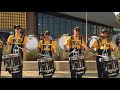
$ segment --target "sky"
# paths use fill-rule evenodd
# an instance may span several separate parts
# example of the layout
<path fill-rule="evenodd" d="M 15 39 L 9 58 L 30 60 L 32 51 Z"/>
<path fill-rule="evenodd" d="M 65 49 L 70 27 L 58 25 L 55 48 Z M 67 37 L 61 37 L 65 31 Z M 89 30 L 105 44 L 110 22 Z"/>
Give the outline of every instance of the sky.
<path fill-rule="evenodd" d="M 115 15 L 119 14 L 120 12 L 114 12 Z"/>

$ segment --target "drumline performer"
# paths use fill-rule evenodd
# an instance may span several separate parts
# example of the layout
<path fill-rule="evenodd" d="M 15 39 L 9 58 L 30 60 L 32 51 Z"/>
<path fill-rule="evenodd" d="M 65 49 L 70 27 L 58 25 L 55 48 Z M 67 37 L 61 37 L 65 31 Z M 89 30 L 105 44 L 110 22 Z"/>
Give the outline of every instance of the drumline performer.
<path fill-rule="evenodd" d="M 119 32 L 116 36 L 116 38 L 115 42 L 118 48 L 119 51 L 120 49 L 120 34 Z"/>
<path fill-rule="evenodd" d="M 97 42 L 97 39 L 93 44 L 91 48 L 91 50 L 95 53 L 96 57 L 97 68 L 98 74 L 98 78 L 109 78 L 108 74 L 106 73 L 102 65 L 101 60 L 102 59 L 100 59 L 102 55 L 106 55 L 105 56 L 107 55 L 108 57 L 111 56 L 111 51 L 114 51 L 115 49 L 115 45 L 114 47 L 113 43 L 109 38 L 109 31 L 105 28 L 103 29 L 102 30 L 100 34 L 100 36 Z"/>
<path fill-rule="evenodd" d="M 1 73 L 2 61 L 3 49 L 3 39 L 0 35 L 0 75 L 1 77 Z"/>
<path fill-rule="evenodd" d="M 14 26 L 15 32 L 15 34 L 14 35 L 10 35 L 8 38 L 7 43 L 8 47 L 12 45 L 11 52 L 9 53 L 13 54 L 16 53 L 20 53 L 22 61 L 23 59 L 23 53 L 25 49 L 26 44 L 28 41 L 26 36 L 22 34 L 21 33 L 21 29 L 22 29 L 20 25 L 16 25 Z M 22 78 L 22 72 L 23 64 L 22 64 L 18 67 L 20 71 L 21 72 L 16 73 L 12 73 L 12 78 Z M 7 51 L 9 52 L 9 50 L 10 52 L 9 47 Z M 18 50 L 18 52 L 14 51 L 17 50 Z"/>
<path fill-rule="evenodd" d="M 41 55 L 45 55 L 46 54 L 51 57 L 53 56 L 53 52 L 54 54 L 57 53 L 56 48 L 56 44 L 54 40 L 51 40 L 50 33 L 49 31 L 45 31 L 44 35 L 44 39 L 39 41 L 38 48 L 39 52 L 43 54 Z M 47 75 L 43 75 L 43 78 L 52 78 L 52 75 L 48 75 L 47 77 Z M 40 69 L 40 64 L 38 61 L 39 71 Z M 40 76 L 40 71 L 39 74 Z"/>
<path fill-rule="evenodd" d="M 87 49 L 86 45 L 84 41 L 83 37 L 80 36 L 80 27 L 75 27 L 73 30 L 74 34 L 72 36 L 68 37 L 64 44 L 64 49 L 67 53 L 68 51 L 67 47 L 68 45 L 70 49 L 69 52 L 70 54 L 69 57 L 74 56 L 73 53 L 70 52 L 73 52 L 74 50 L 79 52 L 79 53 L 78 57 L 81 53 L 82 55 L 82 49 Z M 82 75 L 77 74 L 79 75 L 74 74 L 77 73 L 73 71 L 72 68 L 72 64 L 73 63 L 69 62 L 70 66 L 71 78 L 82 78 Z M 77 45 L 76 46 L 76 44 L 77 44 Z"/>

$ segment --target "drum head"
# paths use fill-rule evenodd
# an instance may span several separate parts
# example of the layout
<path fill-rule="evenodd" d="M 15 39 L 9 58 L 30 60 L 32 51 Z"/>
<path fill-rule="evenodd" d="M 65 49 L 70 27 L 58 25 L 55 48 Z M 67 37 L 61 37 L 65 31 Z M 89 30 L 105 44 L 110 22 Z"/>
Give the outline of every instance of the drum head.
<path fill-rule="evenodd" d="M 120 43 L 120 34 L 119 32 L 116 36 L 115 42 L 118 47 Z"/>
<path fill-rule="evenodd" d="M 94 42 L 99 40 L 100 39 L 96 36 L 92 36 L 92 37 L 88 39 L 87 46 L 89 48 L 91 48 L 93 46 Z"/>
<path fill-rule="evenodd" d="M 67 35 L 62 35 L 59 39 L 59 45 L 61 49 L 64 49 L 64 44 L 67 39 L 69 36 Z M 69 46 L 66 47 L 69 49 Z"/>
<path fill-rule="evenodd" d="M 26 44 L 26 48 L 30 50 L 32 50 L 37 49 L 38 43 L 38 41 L 36 37 L 32 35 L 30 35 L 26 38 L 28 39 L 28 43 Z"/>

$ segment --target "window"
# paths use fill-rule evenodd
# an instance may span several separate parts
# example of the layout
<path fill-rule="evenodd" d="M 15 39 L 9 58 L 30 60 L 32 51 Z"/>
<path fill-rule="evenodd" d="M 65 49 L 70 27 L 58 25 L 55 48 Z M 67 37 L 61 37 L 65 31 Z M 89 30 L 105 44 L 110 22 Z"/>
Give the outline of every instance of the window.
<path fill-rule="evenodd" d="M 19 24 L 20 24 L 20 26 L 24 29 L 26 29 L 26 12 L 0 12 L 0 29 L 4 30 L 9 29 L 13 29 L 14 25 Z"/>
<path fill-rule="evenodd" d="M 60 25 L 59 23 L 60 27 L 60 35 L 66 34 L 65 33 L 65 19 L 64 18 L 60 18 Z"/>
<path fill-rule="evenodd" d="M 66 20 L 66 34 L 71 34 L 72 29 L 71 26 L 71 20 Z"/>

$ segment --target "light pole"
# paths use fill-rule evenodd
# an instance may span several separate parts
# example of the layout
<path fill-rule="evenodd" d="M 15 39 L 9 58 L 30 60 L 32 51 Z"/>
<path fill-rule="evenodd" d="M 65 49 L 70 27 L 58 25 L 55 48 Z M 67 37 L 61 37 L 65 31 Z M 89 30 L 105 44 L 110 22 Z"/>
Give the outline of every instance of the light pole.
<path fill-rule="evenodd" d="M 87 15 L 87 11 L 86 14 L 86 45 L 87 43 L 87 17 L 88 19 Z"/>

